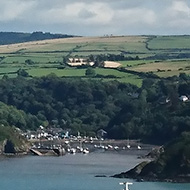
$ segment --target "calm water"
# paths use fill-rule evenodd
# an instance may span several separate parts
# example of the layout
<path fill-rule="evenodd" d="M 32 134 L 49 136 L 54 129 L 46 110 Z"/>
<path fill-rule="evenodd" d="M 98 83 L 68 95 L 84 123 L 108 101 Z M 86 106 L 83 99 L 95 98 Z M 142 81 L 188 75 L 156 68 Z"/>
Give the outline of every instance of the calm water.
<path fill-rule="evenodd" d="M 120 179 L 116 179 L 107 177 L 105 178 L 98 178 L 93 176 L 98 175 L 106 175 L 108 176 L 129 169 L 140 161 L 133 155 L 124 155 L 113 153 L 92 153 L 88 155 L 79 154 L 73 155 L 68 155 L 61 157 L 40 157 L 30 156 L 18 158 L 0 158 L 0 190 L 122 190 L 122 186 L 118 183 L 126 180 Z M 129 186 L 131 190 L 190 190 L 190 184 L 176 184 L 166 183 L 134 182 L 133 186 Z"/>

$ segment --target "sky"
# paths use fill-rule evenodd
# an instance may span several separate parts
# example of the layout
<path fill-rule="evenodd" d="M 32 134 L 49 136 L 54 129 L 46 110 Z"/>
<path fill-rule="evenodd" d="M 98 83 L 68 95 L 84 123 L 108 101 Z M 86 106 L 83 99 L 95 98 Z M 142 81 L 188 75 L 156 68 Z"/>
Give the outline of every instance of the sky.
<path fill-rule="evenodd" d="M 190 34 L 190 0 L 95 0 L 27 0 L 0 0 L 0 31 L 12 32 L 30 32 L 39 31 L 55 33 L 67 34 L 85 36 L 120 35 L 179 35 Z"/>

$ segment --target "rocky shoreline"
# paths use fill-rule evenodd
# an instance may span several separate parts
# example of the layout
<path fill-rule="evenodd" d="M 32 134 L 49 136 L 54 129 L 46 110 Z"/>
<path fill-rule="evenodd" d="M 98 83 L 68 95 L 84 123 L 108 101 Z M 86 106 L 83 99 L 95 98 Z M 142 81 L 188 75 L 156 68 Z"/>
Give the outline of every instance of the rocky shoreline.
<path fill-rule="evenodd" d="M 139 182 L 149 181 L 152 182 L 162 182 L 179 183 L 190 183 L 190 175 L 177 176 L 172 178 L 166 177 L 159 177 L 155 174 L 151 172 L 150 173 L 149 175 L 143 175 L 143 172 L 142 172 L 145 167 L 146 166 L 152 162 L 144 161 L 136 166 L 130 170 L 125 172 L 119 173 L 121 174 L 116 174 L 110 177 L 119 178 L 125 178 L 134 179 Z"/>
<path fill-rule="evenodd" d="M 166 182 L 181 183 L 190 183 L 190 153 L 189 155 L 190 149 L 190 133 L 184 133 L 178 138 L 169 143 L 163 147 L 160 148 L 154 155 L 152 160 L 142 162 L 133 168 L 128 171 L 120 173 L 120 174 L 113 175 L 112 177 L 121 178 L 130 178 L 135 179 L 138 181 Z M 152 152 L 151 154 L 148 155 L 152 155 Z"/>

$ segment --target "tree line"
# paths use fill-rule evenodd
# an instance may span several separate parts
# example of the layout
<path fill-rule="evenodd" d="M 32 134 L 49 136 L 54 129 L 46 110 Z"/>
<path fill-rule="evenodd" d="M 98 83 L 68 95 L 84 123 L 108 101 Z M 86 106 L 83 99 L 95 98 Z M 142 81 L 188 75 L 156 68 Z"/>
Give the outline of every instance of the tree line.
<path fill-rule="evenodd" d="M 43 40 L 50 39 L 65 38 L 74 37 L 73 35 L 59 34 L 52 34 L 48 32 L 46 33 L 39 31 L 31 33 L 14 32 L 0 32 L 0 44 L 8 44 L 19 43 L 32 41 Z"/>

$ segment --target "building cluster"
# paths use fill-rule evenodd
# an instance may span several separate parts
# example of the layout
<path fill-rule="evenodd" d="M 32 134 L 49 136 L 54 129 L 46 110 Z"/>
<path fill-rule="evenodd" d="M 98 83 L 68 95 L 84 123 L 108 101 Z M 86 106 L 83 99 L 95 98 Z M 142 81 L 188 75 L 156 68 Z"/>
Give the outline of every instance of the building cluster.
<path fill-rule="evenodd" d="M 24 134 L 27 139 L 30 140 L 35 140 L 39 139 L 50 140 L 50 141 L 58 139 L 68 138 L 69 136 L 69 130 L 64 130 L 61 128 L 44 128 L 43 126 L 39 126 L 39 128 L 35 131 L 28 131 Z"/>
<path fill-rule="evenodd" d="M 98 130 L 97 133 L 96 137 L 91 137 L 81 136 L 79 132 L 78 133 L 76 136 L 70 134 L 70 129 L 65 129 L 53 127 L 51 128 L 44 128 L 43 126 L 39 126 L 39 128 L 35 131 L 29 131 L 29 129 L 26 133 L 22 134 L 28 139 L 26 140 L 45 140 L 49 141 L 65 139 L 66 140 L 76 141 L 81 140 L 86 141 L 84 140 L 91 142 L 94 140 L 98 140 L 99 139 L 103 140 L 107 133 L 107 132 L 102 129 Z"/>
<path fill-rule="evenodd" d="M 169 97 L 162 97 L 159 99 L 159 103 L 162 104 L 167 104 L 171 102 L 169 101 L 171 101 Z M 182 95 L 180 97 L 179 95 L 179 99 L 178 97 L 179 101 L 184 102 L 189 102 L 190 98 L 190 96 Z"/>

